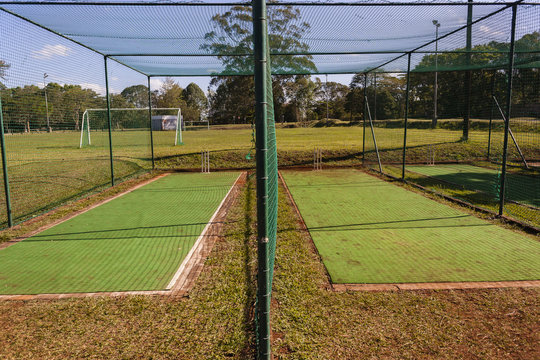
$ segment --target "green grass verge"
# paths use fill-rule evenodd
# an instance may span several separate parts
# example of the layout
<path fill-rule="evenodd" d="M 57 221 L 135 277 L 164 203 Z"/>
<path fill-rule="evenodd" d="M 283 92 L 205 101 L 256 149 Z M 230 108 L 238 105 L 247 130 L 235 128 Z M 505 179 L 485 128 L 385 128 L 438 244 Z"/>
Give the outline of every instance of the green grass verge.
<path fill-rule="evenodd" d="M 353 170 L 338 170 L 318 172 L 282 172 L 333 282 L 338 283 L 386 283 L 472 281 L 534 280 L 540 279 L 540 243 L 530 237 L 505 229 L 361 172 Z"/>
<path fill-rule="evenodd" d="M 0 251 L 0 294 L 22 294 L 146 290 L 163 290 L 170 280 L 237 177 L 238 173 L 216 173 L 208 174 L 192 173 L 188 174 L 173 174 L 158 180 Z"/>
<path fill-rule="evenodd" d="M 469 189 L 481 191 L 495 198 L 498 197 L 496 185 L 499 183 L 498 170 L 464 164 L 439 164 L 435 166 L 407 166 L 407 170 L 448 182 L 459 185 Z M 515 201 L 540 208 L 540 178 L 509 173 L 507 176 L 507 186 L 506 199 Z"/>

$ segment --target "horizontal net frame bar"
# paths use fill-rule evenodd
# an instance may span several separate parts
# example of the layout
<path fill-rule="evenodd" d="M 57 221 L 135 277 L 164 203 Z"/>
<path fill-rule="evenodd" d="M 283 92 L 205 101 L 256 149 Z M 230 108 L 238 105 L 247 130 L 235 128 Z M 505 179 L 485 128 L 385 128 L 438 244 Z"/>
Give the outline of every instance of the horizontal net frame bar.
<path fill-rule="evenodd" d="M 275 7 L 298 6 L 316 6 L 321 7 L 344 6 L 385 7 L 392 6 L 396 7 L 417 6 L 457 6 L 466 7 L 496 6 L 500 8 L 484 16 L 473 20 L 470 25 L 464 25 L 435 39 L 418 46 L 412 50 L 382 51 L 332 51 L 270 52 L 271 56 L 311 56 L 340 55 L 376 55 L 393 54 L 398 56 L 382 61 L 378 64 L 366 64 L 369 68 L 353 67 L 354 62 L 345 58 L 345 69 L 339 70 L 325 68 L 318 70 L 302 69 L 298 71 L 274 71 L 276 75 L 336 74 L 348 74 L 362 72 L 383 72 L 394 73 L 405 72 L 405 70 L 386 70 L 381 68 L 401 58 L 409 53 L 428 54 L 467 54 L 508 53 L 508 51 L 500 51 L 494 52 L 453 50 L 436 51 L 418 51 L 421 49 L 478 23 L 509 8 L 515 4 L 519 6 L 539 6 L 540 2 L 531 2 L 517 1 L 515 2 L 486 2 L 472 3 L 462 2 L 458 3 L 453 2 L 420 3 L 406 2 L 402 3 L 396 2 L 381 3 L 377 2 L 350 2 L 328 3 L 278 2 L 267 4 Z M 0 7 L 0 9 L 84 47 L 94 51 L 146 76 L 158 77 L 165 76 L 217 76 L 252 75 L 252 70 L 246 70 L 235 73 L 229 71 L 216 71 L 210 72 L 188 71 L 183 75 L 181 62 L 174 65 L 176 71 L 149 71 L 119 59 L 124 56 L 137 57 L 219 57 L 227 57 L 252 56 L 251 52 L 241 53 L 229 53 L 225 52 L 209 53 L 167 53 L 157 54 L 141 53 L 103 52 L 65 35 L 24 17 L 12 11 Z M 68 1 L 64 2 L 46 1 L 9 1 L 0 3 L 0 5 L 25 5 L 32 6 L 43 5 L 66 6 L 98 6 L 119 7 L 138 6 L 142 7 L 149 6 L 155 7 L 180 6 L 216 7 L 233 6 L 251 7 L 251 2 L 207 3 L 174 2 L 168 3 L 146 2 L 78 2 Z M 470 69 L 494 69 L 498 66 L 475 66 Z M 524 53 L 531 54 L 540 52 L 540 51 L 522 51 L 517 50 L 516 54 Z M 453 69 L 440 69 L 437 71 L 450 71 Z M 324 68 L 325 61 L 322 64 Z"/>
<path fill-rule="evenodd" d="M 167 3 L 159 2 L 122 2 L 76 1 L 0 1 L 0 5 L 55 5 L 100 6 L 159 6 L 163 7 L 192 6 L 202 7 L 209 6 L 252 6 L 251 1 L 247 2 L 221 2 L 217 3 L 203 2 L 171 2 Z M 265 4 L 269 7 L 284 6 L 324 6 L 328 7 L 343 6 L 356 6 L 360 7 L 383 6 L 409 6 L 413 7 L 420 6 L 467 6 L 471 4 L 464 2 L 448 2 L 441 1 L 437 2 L 330 2 L 326 3 L 316 2 L 273 2 Z M 510 4 L 517 3 L 510 1 L 492 2 L 483 2 L 473 3 L 474 6 L 488 6 Z M 540 3 L 534 2 L 520 2 L 521 5 L 537 5 Z"/>

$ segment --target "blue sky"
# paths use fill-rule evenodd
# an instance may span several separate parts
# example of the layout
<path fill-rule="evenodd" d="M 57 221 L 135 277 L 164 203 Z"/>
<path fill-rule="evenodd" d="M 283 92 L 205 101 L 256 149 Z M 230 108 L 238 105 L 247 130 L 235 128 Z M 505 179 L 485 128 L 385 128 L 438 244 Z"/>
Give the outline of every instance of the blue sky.
<path fill-rule="evenodd" d="M 104 80 L 103 57 L 70 41 L 29 24 L 6 13 L 0 11 L 0 58 L 11 65 L 3 82 L 10 87 L 31 84 L 43 86 L 43 74 L 48 73 L 47 81 L 63 84 L 78 84 L 104 95 Z M 120 32 L 117 39 L 109 40 L 101 37 L 109 31 L 120 31 L 125 27 L 139 33 L 138 37 L 143 37 L 153 29 L 138 29 L 132 18 L 117 20 L 122 24 L 113 24 L 109 30 L 105 22 L 100 26 L 104 28 L 92 29 L 88 27 L 88 18 L 99 22 L 105 15 L 90 9 L 86 16 L 78 16 L 73 11 L 51 18 L 51 10 L 44 11 L 45 8 L 34 8 L 25 15 L 53 24 L 56 30 L 69 34 L 78 33 L 74 37 L 79 41 L 112 51 L 111 47 L 123 48 L 125 43 Z M 336 44 L 336 39 L 354 37 L 350 33 L 352 24 L 333 23 L 328 33 L 323 32 L 329 19 L 306 10 L 306 16 L 311 16 L 312 28 L 305 38 L 319 51 L 342 45 Z M 424 14 L 403 14 L 403 23 L 396 23 L 386 45 L 394 47 L 410 40 L 402 32 L 409 26 L 411 21 L 415 22 L 414 29 L 410 29 L 410 33 L 426 41 L 434 38 L 434 28 L 431 22 L 433 15 L 422 7 L 414 11 Z M 500 16 L 475 28 L 474 43 L 480 43 L 492 40 L 505 41 L 508 37 L 509 13 Z M 146 77 L 109 60 L 109 79 L 111 92 L 117 93 L 129 85 L 146 84 Z M 465 23 L 464 10 L 452 9 L 436 14 L 442 23 L 440 34 L 448 32 Z M 318 67 L 331 69 L 341 66 L 352 68 L 363 61 L 361 55 L 351 55 L 343 58 L 336 57 L 335 63 L 330 55 L 317 62 Z M 206 92 L 210 81 L 210 77 L 178 77 L 174 79 L 184 88 L 191 82 L 195 82 Z M 172 29 L 191 36 L 198 41 L 210 28 L 206 22 L 199 28 L 186 30 L 181 23 Z M 386 23 L 379 28 L 372 26 L 363 34 L 358 34 L 359 38 L 373 38 L 379 36 L 383 45 L 386 34 L 378 32 L 389 27 Z M 372 24 L 387 21 L 383 10 L 371 13 L 372 18 L 359 20 Z M 451 48 L 463 46 L 463 35 L 455 38 L 449 38 L 439 46 Z M 352 75 L 334 75 L 330 74 L 327 79 L 349 85 Z M 152 78 L 152 89 L 159 88 L 164 78 Z M 333 9 L 335 18 L 350 15 Z M 141 40 L 140 50 L 145 51 L 148 42 Z M 95 37 L 85 35 L 88 31 L 100 35 Z M 523 33 L 530 32 L 528 28 L 524 27 L 519 30 Z M 477 12 L 487 13 L 488 9 L 484 8 Z M 190 49 L 197 51 L 198 43 Z M 203 11 L 204 16 L 210 17 L 212 13 L 207 14 Z M 189 58 L 196 62 L 201 58 Z M 389 59 L 395 55 L 384 55 Z M 356 46 L 362 42 L 357 40 Z M 320 77 L 324 82 L 324 74 Z M 328 39 L 322 39 L 326 35 Z"/>

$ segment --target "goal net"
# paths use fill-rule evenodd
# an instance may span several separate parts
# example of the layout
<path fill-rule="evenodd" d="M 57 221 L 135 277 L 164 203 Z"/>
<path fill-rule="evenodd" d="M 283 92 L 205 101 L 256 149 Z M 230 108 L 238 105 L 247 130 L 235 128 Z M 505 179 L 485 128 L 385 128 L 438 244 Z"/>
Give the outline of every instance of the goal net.
<path fill-rule="evenodd" d="M 148 107 L 144 108 L 116 108 L 110 109 L 111 115 L 111 131 L 130 131 L 147 130 L 149 127 Z M 175 131 L 175 136 L 174 145 L 183 145 L 182 132 L 182 117 L 180 108 L 152 108 L 151 127 L 153 131 Z M 107 108 L 99 108 L 97 109 L 86 109 L 82 116 L 81 131 L 79 146 L 81 148 L 92 144 L 91 135 L 91 131 L 104 131 L 108 130 Z"/>

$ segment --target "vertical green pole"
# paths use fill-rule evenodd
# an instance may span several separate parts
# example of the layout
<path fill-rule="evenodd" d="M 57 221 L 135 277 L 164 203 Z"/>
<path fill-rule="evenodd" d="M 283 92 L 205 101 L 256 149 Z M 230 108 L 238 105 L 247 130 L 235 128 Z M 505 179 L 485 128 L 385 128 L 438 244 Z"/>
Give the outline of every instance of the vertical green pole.
<path fill-rule="evenodd" d="M 110 101 L 109 86 L 108 79 L 107 56 L 104 56 L 105 78 L 106 92 L 107 114 L 108 124 L 109 146 L 110 160 L 111 182 L 111 186 L 115 186 L 114 169 L 113 153 L 112 140 L 112 135 L 111 116 Z"/>
<path fill-rule="evenodd" d="M 265 0 L 253 0 L 253 18 L 254 64 L 255 99 L 256 160 L 257 198 L 257 227 L 258 249 L 257 306 L 257 325 L 258 359 L 267 360 L 271 359 L 270 338 L 270 295 L 271 287 L 269 283 L 269 274 L 268 227 L 267 223 L 268 205 L 267 133 L 267 111 L 266 90 L 268 60 L 267 55 L 267 16 Z"/>
<path fill-rule="evenodd" d="M 408 120 L 409 106 L 410 79 L 410 75 L 411 57 L 412 53 L 408 53 L 408 65 L 406 79 L 406 98 L 404 120 L 404 140 L 403 144 L 402 167 L 402 180 L 406 179 L 405 178 L 406 155 L 407 137 Z"/>
<path fill-rule="evenodd" d="M 151 149 L 152 169 L 155 169 L 154 147 L 153 137 L 152 116 L 152 112 L 151 93 L 151 89 L 150 76 L 147 77 L 148 81 L 148 101 L 149 117 L 150 133 Z M 177 119 L 177 124 L 180 120 L 181 119 Z"/>
<path fill-rule="evenodd" d="M 494 101 L 493 99 L 495 95 L 495 80 L 496 70 L 494 70 L 491 79 L 491 90 L 490 105 L 491 103 L 490 110 L 489 122 L 488 133 L 488 137 L 487 156 L 487 160 L 490 161 L 491 141 L 492 129 L 492 125 L 494 106 Z"/>
<path fill-rule="evenodd" d="M 375 71 L 374 76 L 374 92 L 373 113 L 374 113 L 373 120 L 377 120 L 377 74 Z"/>
<path fill-rule="evenodd" d="M 7 164 L 6 151 L 4 131 L 3 113 L 2 106 L 2 101 L 0 96 L 0 143 L 2 155 L 2 164 L 4 180 L 4 186 L 6 202 L 7 218 L 9 227 L 13 227 L 12 211 L 11 206 L 10 195 L 10 191 Z"/>
<path fill-rule="evenodd" d="M 467 22 L 466 41 L 466 65 L 468 69 L 466 70 L 465 87 L 465 105 L 464 114 L 463 129 L 462 140 L 469 140 L 470 118 L 471 99 L 472 83 L 472 72 L 470 69 L 471 61 L 472 39 L 472 30 L 473 0 L 468 0 Z"/>
<path fill-rule="evenodd" d="M 499 216 L 503 216 L 505 198 L 506 178 L 507 161 L 509 130 L 509 125 L 511 112 L 512 90 L 513 73 L 514 63 L 515 42 L 516 22 L 517 6 L 515 3 L 512 7 L 512 13 L 511 34 L 509 58 L 507 86 L 507 93 L 506 114 L 504 136 L 503 150 L 502 169 L 500 179 L 499 212 Z"/>
<path fill-rule="evenodd" d="M 367 73 L 364 73 L 364 97 L 363 104 L 364 102 L 363 130 L 363 134 L 362 155 L 362 163 L 364 166 L 365 158 L 365 143 L 366 135 L 365 137 L 366 127 L 367 106 L 366 98 L 367 100 Z"/>

